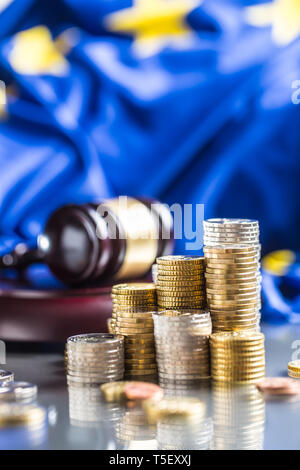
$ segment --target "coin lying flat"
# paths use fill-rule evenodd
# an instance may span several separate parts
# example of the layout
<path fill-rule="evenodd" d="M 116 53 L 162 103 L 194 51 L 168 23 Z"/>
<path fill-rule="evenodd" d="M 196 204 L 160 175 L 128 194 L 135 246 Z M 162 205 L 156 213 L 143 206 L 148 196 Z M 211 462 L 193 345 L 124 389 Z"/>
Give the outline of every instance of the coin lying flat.
<path fill-rule="evenodd" d="M 300 394 L 300 386 L 299 381 L 284 377 L 267 377 L 260 380 L 256 385 L 258 389 L 262 392 L 271 395 L 296 395 Z"/>
<path fill-rule="evenodd" d="M 124 392 L 128 400 L 144 400 L 146 399 L 159 400 L 163 398 L 163 389 L 157 385 L 150 383 L 146 382 L 142 382 L 132 381 L 127 384 L 124 389 Z"/>
<path fill-rule="evenodd" d="M 78 335 L 68 338 L 66 348 L 66 353 L 65 357 L 66 361 L 68 383 L 93 383 L 98 384 L 117 380 L 122 378 L 124 374 L 124 340 L 123 336 L 106 333 L 94 333 L 88 334 Z"/>

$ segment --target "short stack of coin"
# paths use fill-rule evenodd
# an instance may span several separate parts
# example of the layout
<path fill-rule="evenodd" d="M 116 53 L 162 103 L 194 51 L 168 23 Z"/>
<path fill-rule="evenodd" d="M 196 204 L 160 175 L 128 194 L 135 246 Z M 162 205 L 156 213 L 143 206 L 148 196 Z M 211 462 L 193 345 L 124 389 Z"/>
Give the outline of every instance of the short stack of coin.
<path fill-rule="evenodd" d="M 212 390 L 213 404 L 214 436 L 212 446 L 212 450 L 260 450 L 263 448 L 265 415 L 265 402 L 263 396 L 253 384 L 245 385 L 235 385 L 218 382 L 214 382 Z"/>
<path fill-rule="evenodd" d="M 265 357 L 264 336 L 261 332 L 249 331 L 243 332 L 221 332 L 213 333 L 210 337 L 211 367 L 211 375 L 213 380 L 218 381 L 232 383 L 254 383 L 265 376 Z"/>
<path fill-rule="evenodd" d="M 204 257 L 192 256 L 170 256 L 157 257 L 157 279 L 156 283 L 157 293 L 157 300 L 159 309 L 204 309 L 206 305 L 205 292 L 205 261 Z"/>
<path fill-rule="evenodd" d="M 67 341 L 66 350 L 67 376 L 68 384 L 78 385 L 87 384 L 99 384 L 122 379 L 124 375 L 124 340 L 122 336 L 106 333 L 95 333 L 93 334 L 85 334 L 69 337 Z"/>
<path fill-rule="evenodd" d="M 126 283 L 113 286 L 112 290 L 113 310 L 113 328 L 116 333 L 124 336 L 125 354 L 125 376 L 128 378 L 136 377 L 142 379 L 146 376 L 149 382 L 149 376 L 156 376 L 157 370 L 155 355 L 154 336 L 154 330 L 152 314 L 157 309 L 156 302 L 156 289 L 153 283 Z"/>
<path fill-rule="evenodd" d="M 204 245 L 209 246 L 232 245 L 240 245 L 253 246 L 255 249 L 258 256 L 260 256 L 259 229 L 259 221 L 248 219 L 217 218 L 216 218 L 214 219 L 209 219 L 204 221 Z"/>
<path fill-rule="evenodd" d="M 260 284 L 261 278 L 259 271 L 259 262 L 257 253 L 253 246 L 238 245 L 208 246 L 203 248 L 206 260 L 206 290 L 208 306 L 211 313 L 213 326 L 213 331 L 239 331 L 255 329 L 259 330 L 261 300 L 260 298 L 261 288 Z"/>
<path fill-rule="evenodd" d="M 197 381 L 210 375 L 209 337 L 211 333 L 211 321 L 209 312 L 197 311 L 187 312 L 181 311 L 168 310 L 164 311 L 153 313 L 156 352 L 156 356 L 158 367 L 159 380 L 160 384 L 171 382 L 177 382 L 182 383 L 190 381 Z"/>
<path fill-rule="evenodd" d="M 299 360 L 296 360 L 288 362 L 288 374 L 290 377 L 297 378 L 297 379 L 300 378 L 300 362 Z"/>

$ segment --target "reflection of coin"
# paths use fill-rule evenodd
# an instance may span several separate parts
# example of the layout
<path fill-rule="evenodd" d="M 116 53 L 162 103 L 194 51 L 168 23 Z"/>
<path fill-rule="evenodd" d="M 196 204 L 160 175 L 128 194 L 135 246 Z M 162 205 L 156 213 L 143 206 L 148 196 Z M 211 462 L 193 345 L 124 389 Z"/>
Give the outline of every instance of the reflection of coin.
<path fill-rule="evenodd" d="M 0 370 L 0 385 L 5 383 L 6 382 L 10 382 L 14 381 L 14 374 L 12 372 L 3 370 Z"/>

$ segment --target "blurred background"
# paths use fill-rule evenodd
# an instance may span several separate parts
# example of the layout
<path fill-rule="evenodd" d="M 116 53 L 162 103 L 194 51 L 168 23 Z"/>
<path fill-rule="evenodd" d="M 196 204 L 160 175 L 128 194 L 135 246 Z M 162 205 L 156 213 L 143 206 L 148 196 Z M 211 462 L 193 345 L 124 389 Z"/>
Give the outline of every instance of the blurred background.
<path fill-rule="evenodd" d="M 297 322 L 300 309 L 300 269 L 298 263 L 300 211 L 299 199 L 300 189 L 300 0 L 253 1 L 229 0 L 0 0 L 0 79 L 5 82 L 7 99 L 0 107 L 0 252 L 8 252 L 20 241 L 35 242 L 51 212 L 63 204 L 99 201 L 107 197 L 122 195 L 154 197 L 169 204 L 205 204 L 205 217 L 237 217 L 258 219 L 260 223 L 262 252 L 265 256 L 263 288 L 265 319 Z M 176 253 L 184 253 L 185 240 L 177 240 Z"/>

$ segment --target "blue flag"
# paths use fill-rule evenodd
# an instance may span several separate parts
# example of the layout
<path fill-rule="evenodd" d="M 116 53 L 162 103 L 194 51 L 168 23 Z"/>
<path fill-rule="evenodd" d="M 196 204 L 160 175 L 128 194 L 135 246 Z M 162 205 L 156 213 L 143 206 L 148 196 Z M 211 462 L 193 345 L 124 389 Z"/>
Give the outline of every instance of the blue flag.
<path fill-rule="evenodd" d="M 2 250 L 8 250 L 18 240 L 35 240 L 50 213 L 62 204 L 73 202 L 98 201 L 106 197 L 120 194 L 152 196 L 168 203 L 205 203 L 205 217 L 243 217 L 259 219 L 264 252 L 284 248 L 299 250 L 299 229 L 300 121 L 300 6 L 297 0 L 250 1 L 226 0 L 57 0 L 0 0 L 0 78 L 6 84 L 7 102 L 0 107 L 0 166 L 1 170 L 0 199 L 0 237 Z M 185 240 L 177 240 L 176 250 L 183 253 Z"/>

